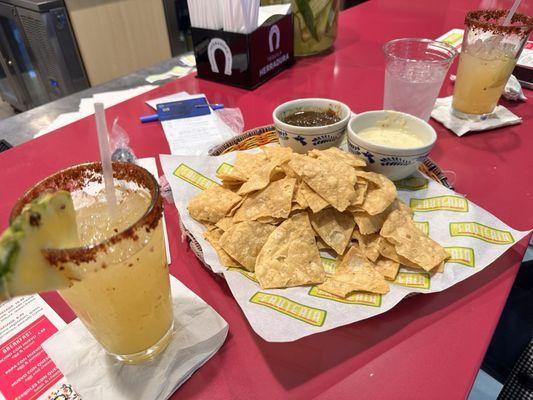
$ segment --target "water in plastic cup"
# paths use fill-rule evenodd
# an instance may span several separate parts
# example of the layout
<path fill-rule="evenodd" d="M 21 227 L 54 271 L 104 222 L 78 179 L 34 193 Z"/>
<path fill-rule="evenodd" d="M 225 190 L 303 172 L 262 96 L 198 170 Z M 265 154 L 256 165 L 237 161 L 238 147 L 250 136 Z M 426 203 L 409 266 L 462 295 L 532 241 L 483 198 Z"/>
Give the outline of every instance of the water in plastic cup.
<path fill-rule="evenodd" d="M 385 71 L 384 100 L 383 108 L 408 113 L 428 122 L 432 110 L 447 72 L 453 60 L 457 55 L 457 51 L 447 44 L 427 39 L 408 38 L 394 40 L 385 44 L 383 48 L 386 60 Z"/>

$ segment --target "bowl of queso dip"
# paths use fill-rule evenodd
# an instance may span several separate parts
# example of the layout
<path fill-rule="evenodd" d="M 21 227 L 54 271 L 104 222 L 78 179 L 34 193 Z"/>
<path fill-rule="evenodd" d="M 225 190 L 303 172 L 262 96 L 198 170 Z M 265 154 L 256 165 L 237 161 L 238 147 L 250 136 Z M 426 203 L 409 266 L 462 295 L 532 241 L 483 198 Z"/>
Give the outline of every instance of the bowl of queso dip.
<path fill-rule="evenodd" d="M 321 150 L 334 146 L 339 146 L 344 139 L 347 125 L 352 113 L 348 106 L 336 100 L 320 98 L 305 98 L 290 101 L 282 104 L 273 111 L 273 119 L 281 146 L 290 147 L 296 152 L 303 153 L 313 149 Z"/>
<path fill-rule="evenodd" d="M 393 180 L 403 179 L 414 173 L 430 152 L 436 140 L 436 131 L 426 122 L 409 114 L 388 110 L 370 111 L 355 115 L 351 119 L 348 124 L 348 147 L 351 152 L 365 159 L 369 169 L 382 174 Z"/>

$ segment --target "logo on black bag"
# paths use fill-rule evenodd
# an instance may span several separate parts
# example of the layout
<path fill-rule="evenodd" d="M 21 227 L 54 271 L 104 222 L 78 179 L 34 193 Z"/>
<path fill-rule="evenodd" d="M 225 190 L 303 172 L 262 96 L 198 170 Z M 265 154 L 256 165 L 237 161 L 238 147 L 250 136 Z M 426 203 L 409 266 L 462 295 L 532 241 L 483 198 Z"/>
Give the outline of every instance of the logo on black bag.
<path fill-rule="evenodd" d="M 213 38 L 210 42 L 208 46 L 208 56 L 211 69 L 213 73 L 219 73 L 219 69 L 215 58 L 215 54 L 217 50 L 221 50 L 223 53 L 225 58 L 224 65 L 224 74 L 230 76 L 232 73 L 232 63 L 233 59 L 231 51 L 229 47 L 226 42 L 222 39 L 218 38 Z M 279 47 L 279 29 L 278 32 L 278 41 L 277 43 Z"/>
<path fill-rule="evenodd" d="M 279 49 L 280 45 L 280 31 L 279 27 L 275 24 L 273 24 L 270 29 L 269 34 L 269 50 L 271 53 L 275 50 Z M 274 34 L 276 37 L 275 48 L 274 46 Z"/>

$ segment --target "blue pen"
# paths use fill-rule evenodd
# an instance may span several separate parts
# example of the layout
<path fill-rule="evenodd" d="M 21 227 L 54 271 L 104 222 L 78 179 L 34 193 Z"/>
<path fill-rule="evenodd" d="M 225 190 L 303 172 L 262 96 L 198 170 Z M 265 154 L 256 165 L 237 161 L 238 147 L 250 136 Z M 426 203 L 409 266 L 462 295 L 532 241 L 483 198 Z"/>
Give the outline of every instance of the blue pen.
<path fill-rule="evenodd" d="M 159 120 L 159 118 L 158 114 L 154 114 L 150 115 L 141 116 L 139 120 L 143 123 L 153 122 Z M 215 103 L 213 104 L 205 104 L 195 105 L 194 107 L 198 108 L 201 107 L 205 107 L 209 106 L 212 110 L 215 110 L 224 108 L 224 104 L 219 103 Z"/>

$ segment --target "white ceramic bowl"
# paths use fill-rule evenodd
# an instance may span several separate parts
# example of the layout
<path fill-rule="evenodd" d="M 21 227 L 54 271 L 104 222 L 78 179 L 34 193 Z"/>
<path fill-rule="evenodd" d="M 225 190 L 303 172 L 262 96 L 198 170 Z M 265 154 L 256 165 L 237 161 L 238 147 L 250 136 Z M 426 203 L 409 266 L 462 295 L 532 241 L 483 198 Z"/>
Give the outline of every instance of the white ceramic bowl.
<path fill-rule="evenodd" d="M 405 178 L 414 173 L 427 156 L 435 143 L 437 137 L 434 129 L 426 122 L 421 119 L 405 113 L 386 110 L 363 112 L 353 116 L 348 124 L 348 147 L 351 152 L 364 158 L 367 163 L 367 168 L 373 171 L 385 175 L 392 180 L 397 180 Z M 357 133 L 363 129 L 375 126 L 384 121 L 391 121 L 391 126 L 403 125 L 403 129 L 407 130 L 420 139 L 425 144 L 419 147 L 405 148 L 398 148 L 372 143 L 362 138 Z"/>
<path fill-rule="evenodd" d="M 351 115 L 351 110 L 347 105 L 335 100 L 319 98 L 306 98 L 290 101 L 282 104 L 273 111 L 273 119 L 278 135 L 280 145 L 284 147 L 291 147 L 295 152 L 304 153 L 312 149 L 325 149 L 331 147 L 338 146 L 342 141 L 349 120 Z M 283 122 L 284 118 L 290 114 L 299 111 L 322 111 L 332 109 L 341 119 L 336 123 L 329 125 L 313 127 L 304 127 L 292 125 Z"/>

